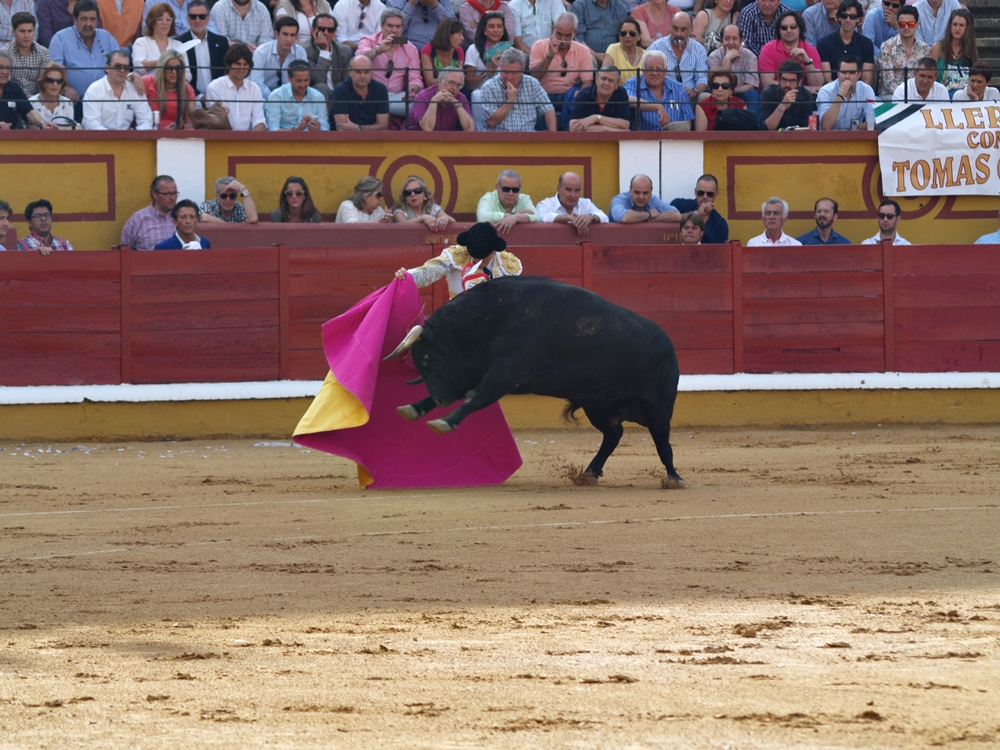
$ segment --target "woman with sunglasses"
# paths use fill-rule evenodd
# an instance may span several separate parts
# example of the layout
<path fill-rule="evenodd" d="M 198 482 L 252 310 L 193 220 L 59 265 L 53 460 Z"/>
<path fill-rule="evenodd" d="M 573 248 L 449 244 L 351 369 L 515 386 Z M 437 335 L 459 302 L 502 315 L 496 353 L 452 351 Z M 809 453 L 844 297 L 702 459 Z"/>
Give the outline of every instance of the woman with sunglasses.
<path fill-rule="evenodd" d="M 620 82 L 622 84 L 639 74 L 642 68 L 642 62 L 645 52 L 639 45 L 641 33 L 640 21 L 630 17 L 622 20 L 619 26 L 619 42 L 609 45 L 604 56 L 602 67 L 613 66 L 619 70 L 621 75 Z"/>
<path fill-rule="evenodd" d="M 382 208 L 383 190 L 383 184 L 381 180 L 371 176 L 365 176 L 358 181 L 351 197 L 340 204 L 336 218 L 336 223 L 391 223 L 393 219 L 391 213 Z"/>
<path fill-rule="evenodd" d="M 733 95 L 737 80 L 736 74 L 728 70 L 715 70 L 710 72 L 708 76 L 710 97 L 698 102 L 695 108 L 695 131 L 714 131 L 717 118 L 720 111 L 729 108 L 743 109 L 746 105 L 743 100 Z"/>
<path fill-rule="evenodd" d="M 307 185 L 301 177 L 291 176 L 286 179 L 280 195 L 279 208 L 271 212 L 269 220 L 273 223 L 322 223 L 322 217 L 314 205 Z"/>
<path fill-rule="evenodd" d="M 693 22 L 692 31 L 692 37 L 704 45 L 708 54 L 721 46 L 721 39 L 725 26 L 738 24 L 739 10 L 735 0 L 706 0 L 705 9 L 699 11 Z"/>
<path fill-rule="evenodd" d="M 66 69 L 58 63 L 51 62 L 41 69 L 37 82 L 38 93 L 30 97 L 28 101 L 41 118 L 45 129 L 57 129 L 60 125 L 72 127 L 74 120 L 74 109 L 72 101 L 62 94 L 66 87 Z"/>
<path fill-rule="evenodd" d="M 160 56 L 154 74 L 142 76 L 151 110 L 160 112 L 159 130 L 181 129 L 191 126 L 187 116 L 195 100 L 195 92 L 185 79 L 186 66 L 183 54 L 170 48 Z"/>
<path fill-rule="evenodd" d="M 512 46 L 503 15 L 498 12 L 486 12 L 481 18 L 476 31 L 474 44 L 470 45 L 466 53 L 465 65 L 466 77 L 466 87 L 471 90 L 477 89 L 488 79 L 494 76 L 498 68 L 500 54 Z"/>
<path fill-rule="evenodd" d="M 180 51 L 182 44 L 175 39 L 176 33 L 175 21 L 177 15 L 168 3 L 160 3 L 151 7 L 147 14 L 143 35 L 135 40 L 132 50 L 132 59 L 137 69 L 141 67 L 146 69 L 139 71 L 144 74 L 150 74 L 154 73 L 161 55 L 169 49 Z"/>
<path fill-rule="evenodd" d="M 978 63 L 978 56 L 973 17 L 969 11 L 963 8 L 952 12 L 944 37 L 932 45 L 930 56 L 937 61 L 939 73 L 938 79 L 949 91 L 952 97 L 956 91 L 966 88 L 968 84 L 969 68 Z"/>
<path fill-rule="evenodd" d="M 775 40 L 766 44 L 761 50 L 758 61 L 761 89 L 777 82 L 777 72 L 781 63 L 787 60 L 793 60 L 801 64 L 806 72 L 805 87 L 815 94 L 824 83 L 819 52 L 805 40 L 805 24 L 800 14 L 793 11 L 785 11 L 779 15 L 776 24 Z"/>
<path fill-rule="evenodd" d="M 442 69 L 454 68 L 461 72 L 464 70 L 465 53 L 461 45 L 464 40 L 464 30 L 460 21 L 454 18 L 444 18 L 439 24 L 431 41 L 420 49 L 421 72 L 426 88 L 437 84 L 438 74 Z"/>
<path fill-rule="evenodd" d="M 396 223 L 424 223 L 430 231 L 439 231 L 445 229 L 454 219 L 445 213 L 439 204 L 435 204 L 434 197 L 426 183 L 418 177 L 410 176 L 405 181 L 399 198 L 393 209 L 393 218 Z"/>
<path fill-rule="evenodd" d="M 299 24 L 297 43 L 304 48 L 308 48 L 312 40 L 312 27 L 313 19 L 319 14 L 331 14 L 331 6 L 327 0 L 278 0 L 277 4 L 274 9 L 274 20 L 277 21 L 282 15 L 288 15 L 298 20 Z"/>
<path fill-rule="evenodd" d="M 682 9 L 665 1 L 667 0 L 651 0 L 639 5 L 631 11 L 631 16 L 640 22 L 640 42 L 643 48 L 647 48 L 656 40 L 670 36 L 671 18 Z M 697 10 L 701 10 L 700 1 Z"/>

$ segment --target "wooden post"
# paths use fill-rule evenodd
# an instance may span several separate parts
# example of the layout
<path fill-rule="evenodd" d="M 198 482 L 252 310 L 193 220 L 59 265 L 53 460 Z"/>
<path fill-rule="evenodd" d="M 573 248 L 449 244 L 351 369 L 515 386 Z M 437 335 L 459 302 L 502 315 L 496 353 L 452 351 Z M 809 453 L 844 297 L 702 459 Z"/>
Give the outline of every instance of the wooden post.
<path fill-rule="evenodd" d="M 581 260 L 582 264 L 582 285 L 584 289 L 593 290 L 593 268 L 594 262 L 593 251 L 593 247 L 590 241 L 584 241 L 580 243 L 582 256 Z"/>
<path fill-rule="evenodd" d="M 732 258 L 732 290 L 733 312 L 733 373 L 739 373 L 744 371 L 744 333 L 743 310 L 743 266 L 742 245 L 740 241 L 735 240 L 731 242 Z"/>
<path fill-rule="evenodd" d="M 290 340 L 290 271 L 289 246 L 284 244 L 278 244 L 277 249 L 279 256 L 279 379 L 284 380 L 290 379 L 291 375 Z"/>
<path fill-rule="evenodd" d="M 896 368 L 895 353 L 894 306 L 893 273 L 893 259 L 894 247 L 892 242 L 883 240 L 882 244 L 883 256 L 883 302 L 884 348 L 885 355 L 884 368 L 886 372 L 894 372 Z"/>
<path fill-rule="evenodd" d="M 120 287 L 120 334 L 121 338 L 120 351 L 120 382 L 124 384 L 132 383 L 131 360 L 131 248 L 126 245 L 119 247 Z"/>

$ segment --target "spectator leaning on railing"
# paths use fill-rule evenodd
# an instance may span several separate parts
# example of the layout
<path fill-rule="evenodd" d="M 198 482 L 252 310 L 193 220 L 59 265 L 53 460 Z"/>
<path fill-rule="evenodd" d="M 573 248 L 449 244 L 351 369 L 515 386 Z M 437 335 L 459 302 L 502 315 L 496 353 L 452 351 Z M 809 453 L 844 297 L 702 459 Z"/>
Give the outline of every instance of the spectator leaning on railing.
<path fill-rule="evenodd" d="M 628 190 L 617 195 L 612 199 L 609 214 L 611 221 L 617 223 L 628 224 L 671 221 L 676 221 L 680 216 L 657 196 L 653 194 L 653 182 L 647 175 L 639 173 L 632 177 Z"/>
<path fill-rule="evenodd" d="M 0 51 L 6 52 L 11 58 L 13 69 L 11 79 L 19 85 L 28 96 L 38 93 L 36 81 L 41 70 L 52 61 L 49 50 L 35 42 L 36 20 L 30 13 L 20 12 L 13 15 L 11 22 L 14 32 L 14 39 L 5 46 L 0 47 Z"/>
<path fill-rule="evenodd" d="M 431 231 L 443 231 L 454 219 L 443 211 L 441 206 L 436 203 L 429 187 L 423 180 L 415 176 L 410 176 L 403 182 L 399 198 L 393 208 L 392 214 L 393 220 L 397 223 L 422 223 Z"/>
<path fill-rule="evenodd" d="M 383 182 L 377 178 L 370 176 L 365 176 L 358 181 L 351 197 L 340 204 L 336 218 L 337 223 L 391 223 L 393 219 L 392 214 L 382 207 L 383 195 Z"/>
<path fill-rule="evenodd" d="M 561 174 L 558 182 L 556 195 L 544 199 L 538 203 L 537 210 L 543 223 L 563 223 L 572 225 L 579 236 L 588 235 L 591 223 L 609 223 L 609 217 L 588 198 L 582 197 L 582 179 L 572 171 Z"/>
<path fill-rule="evenodd" d="M 228 109 L 228 119 L 233 130 L 243 131 L 252 130 L 265 130 L 266 120 L 263 107 L 263 95 L 258 86 L 252 81 L 247 79 L 253 67 L 253 57 L 248 46 L 244 44 L 235 44 L 229 47 L 224 60 L 228 74 L 212 81 L 206 93 L 206 106 L 210 107 L 215 103 L 220 103 Z"/>
<path fill-rule="evenodd" d="M 594 85 L 580 89 L 570 105 L 568 117 L 569 125 L 568 129 L 573 132 L 593 132 L 626 131 L 630 129 L 630 105 L 625 89 L 620 86 L 620 74 L 617 68 L 612 65 L 606 65 L 597 73 Z"/>
<path fill-rule="evenodd" d="M 288 74 L 289 82 L 272 91 L 265 106 L 265 114 L 268 131 L 307 131 L 312 132 L 329 131 L 328 104 L 323 94 L 309 86 L 310 74 L 308 62 L 297 60 L 288 65 Z"/>
<path fill-rule="evenodd" d="M 507 234 L 517 223 L 531 223 L 538 222 L 540 218 L 537 210 L 533 204 L 529 195 L 521 192 L 521 178 L 514 170 L 504 170 L 499 174 L 496 185 L 496 189 L 483 195 L 477 204 L 476 221 L 493 224 L 499 234 Z"/>

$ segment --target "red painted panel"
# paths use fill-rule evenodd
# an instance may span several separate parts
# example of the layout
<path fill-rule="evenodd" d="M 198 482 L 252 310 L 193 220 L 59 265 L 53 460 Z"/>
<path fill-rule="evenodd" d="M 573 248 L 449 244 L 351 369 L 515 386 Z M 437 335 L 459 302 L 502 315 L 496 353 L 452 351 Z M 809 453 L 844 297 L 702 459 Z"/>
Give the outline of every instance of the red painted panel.
<path fill-rule="evenodd" d="M 895 295 L 894 300 L 896 307 L 963 307 L 967 308 L 988 307 L 1000 307 L 1000 274 L 984 274 L 978 275 L 910 275 L 893 277 Z M 976 314 L 971 309 L 968 314 Z"/>
<path fill-rule="evenodd" d="M 676 348 L 693 349 L 733 349 L 733 336 L 732 313 L 724 311 L 714 312 L 654 312 L 644 316 L 660 325 L 668 335 Z"/>
<path fill-rule="evenodd" d="M 845 346 L 834 349 L 825 349 L 821 348 L 796 350 L 770 349 L 747 349 L 745 355 L 745 371 L 757 373 L 784 372 L 882 372 L 884 349 L 880 346 Z"/>
<path fill-rule="evenodd" d="M 207 273 L 199 274 L 145 276 L 134 276 L 131 286 L 133 304 L 152 303 L 173 305 L 209 301 L 250 300 L 277 299 L 279 290 L 279 275 L 275 273 Z"/>
<path fill-rule="evenodd" d="M 0 357 L 0 385 L 5 386 L 74 385 L 115 384 L 120 383 L 120 358 L 116 356 L 82 356 L 48 354 L 41 356 L 19 355 L 15 357 Z"/>
<path fill-rule="evenodd" d="M 783 247 L 745 247 L 743 253 L 743 274 L 766 273 L 790 273 L 877 270 L 882 270 L 882 251 L 879 245 L 863 246 L 839 246 L 808 246 L 808 251 L 801 246 Z"/>
<path fill-rule="evenodd" d="M 177 306 L 145 304 L 132 304 L 132 332 L 158 330 L 163 331 L 228 328 L 236 329 L 272 326 L 277 329 L 279 312 L 277 299 L 269 300 L 241 300 L 218 302 L 191 302 Z"/>
<path fill-rule="evenodd" d="M 77 306 L 57 307 L 53 306 L 35 307 L 22 306 L 7 310 L 4 314 L 4 331 L 11 332 L 108 332 L 118 333 L 120 328 L 120 312 L 117 304 L 113 306 Z"/>
<path fill-rule="evenodd" d="M 965 275 L 1000 274 L 1000 247 L 986 245 L 922 246 L 894 246 L 894 272 L 897 277 L 911 274 L 940 275 Z"/>
<path fill-rule="evenodd" d="M 895 308 L 895 338 L 897 343 L 907 341 L 1000 341 L 1000 308 Z"/>
<path fill-rule="evenodd" d="M 175 356 L 153 357 L 141 360 L 133 359 L 132 383 L 229 382 L 264 381 L 277 380 L 279 376 L 278 350 L 276 346 L 274 351 L 257 355 L 239 355 L 227 357 L 222 361 L 216 354 L 192 355 L 181 358 Z"/>
<path fill-rule="evenodd" d="M 883 292 L 883 280 L 881 272 L 863 272 L 795 273 L 755 274 L 743 274 L 744 299 L 807 298 L 856 297 L 881 297 Z"/>
<path fill-rule="evenodd" d="M 883 318 L 883 301 L 879 298 L 872 297 L 855 299 L 810 299 L 744 300 L 744 319 L 747 325 L 762 325 L 780 323 L 818 323 L 827 322 L 834 323 L 867 321 L 872 322 L 881 322 Z"/>
<path fill-rule="evenodd" d="M 731 273 L 731 248 L 727 245 L 668 245 L 658 246 L 626 245 L 604 246 L 594 245 L 594 274 L 619 273 L 654 273 L 658 272 L 681 273 Z"/>
<path fill-rule="evenodd" d="M 4 354 L 3 359 L 19 360 L 28 357 L 50 357 L 65 359 L 75 356 L 84 357 L 118 357 L 120 350 L 120 334 L 116 332 L 10 332 L 5 330 L 0 332 L 0 349 Z"/>
<path fill-rule="evenodd" d="M 899 372 L 1000 372 L 1000 341 L 956 341 L 954 342 L 898 342 L 896 346 L 896 367 Z"/>
<path fill-rule="evenodd" d="M 355 270 L 345 268 L 337 270 L 328 269 L 321 273 L 301 275 L 291 275 L 289 279 L 289 293 L 291 298 L 315 296 L 339 295 L 354 296 L 355 303 L 377 289 L 388 284 L 392 281 L 395 269 L 363 269 Z"/>
<path fill-rule="evenodd" d="M 326 296 L 317 296 L 301 297 L 291 296 L 289 300 L 289 313 L 291 324 L 297 324 L 312 321 L 318 326 L 348 310 L 359 301 L 360 297 L 352 294 L 333 294 Z"/>
<path fill-rule="evenodd" d="M 391 274 L 400 267 L 417 267 L 436 255 L 431 247 L 415 247 L 399 248 L 289 248 L 289 272 L 292 277 L 303 275 L 327 274 L 342 270 L 367 271 L 377 276 L 387 272 Z"/>
<path fill-rule="evenodd" d="M 8 280 L 0 281 L 0 295 L 5 309 L 24 305 L 34 307 L 49 306 L 55 308 L 75 309 L 86 306 L 104 306 L 118 309 L 120 302 L 120 287 L 117 277 L 113 280 L 103 279 L 89 280 L 54 278 L 40 278 L 36 280 Z"/>
<path fill-rule="evenodd" d="M 612 302 L 640 313 L 655 311 L 732 311 L 731 277 L 716 273 L 658 274 L 594 274 L 593 291 Z"/>
<path fill-rule="evenodd" d="M 291 349 L 290 354 L 290 379 L 297 380 L 323 380 L 329 371 L 329 367 L 321 351 L 317 350 L 299 350 Z"/>
<path fill-rule="evenodd" d="M 731 348 L 727 349 L 677 349 L 677 355 L 681 374 L 731 374 L 733 370 L 733 353 Z"/>
<path fill-rule="evenodd" d="M 0 278 L 9 279 L 34 279 L 45 280 L 58 278 L 82 280 L 90 280 L 103 279 L 118 282 L 119 256 L 117 251 L 89 251 L 87 252 L 58 252 L 45 256 L 32 252 L 10 252 L 0 255 Z"/>
<path fill-rule="evenodd" d="M 232 274 L 253 273 L 279 273 L 279 261 L 277 248 L 257 248 L 255 249 L 223 249 L 198 252 L 186 251 L 134 251 L 131 257 L 132 276 L 159 275 L 209 274 L 216 273 Z"/>
<path fill-rule="evenodd" d="M 508 246 L 508 250 L 518 257 L 522 264 L 523 275 L 542 276 L 553 278 L 563 277 L 575 279 L 574 285 L 582 285 L 583 264 L 582 250 L 579 245 L 542 247 Z"/>
<path fill-rule="evenodd" d="M 228 328 L 169 331 L 137 331 L 132 338 L 133 363 L 143 359 L 162 356 L 168 354 L 183 360 L 190 355 L 201 356 L 213 354 L 223 361 L 234 355 L 267 355 L 278 350 L 278 326 L 273 327 L 232 329 Z"/>
<path fill-rule="evenodd" d="M 820 323 L 749 325 L 744 327 L 745 345 L 748 355 L 751 350 L 762 349 L 778 349 L 801 350 L 820 348 L 837 348 L 853 346 L 882 346 L 884 342 L 882 323 L 857 322 L 855 323 Z"/>

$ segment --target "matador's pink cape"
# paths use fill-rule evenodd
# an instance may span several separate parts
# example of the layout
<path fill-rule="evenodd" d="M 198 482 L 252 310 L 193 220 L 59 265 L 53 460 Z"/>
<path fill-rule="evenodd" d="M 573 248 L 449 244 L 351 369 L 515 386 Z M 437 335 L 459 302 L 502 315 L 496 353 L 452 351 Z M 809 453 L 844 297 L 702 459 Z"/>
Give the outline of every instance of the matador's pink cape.
<path fill-rule="evenodd" d="M 499 404 L 470 414 L 454 432 L 439 436 L 426 426 L 426 419 L 443 416 L 447 410 L 437 409 L 427 417 L 411 423 L 395 412 L 397 406 L 416 402 L 428 395 L 424 384 L 404 385 L 420 375 L 405 356 L 382 361 L 400 343 L 412 326 L 423 323 L 422 303 L 414 280 L 409 275 L 371 294 L 348 311 L 322 325 L 324 349 L 331 370 L 314 401 L 295 429 L 294 441 L 306 447 L 349 458 L 357 463 L 361 487 L 384 488 L 415 488 L 473 486 L 503 483 L 523 462 Z"/>

